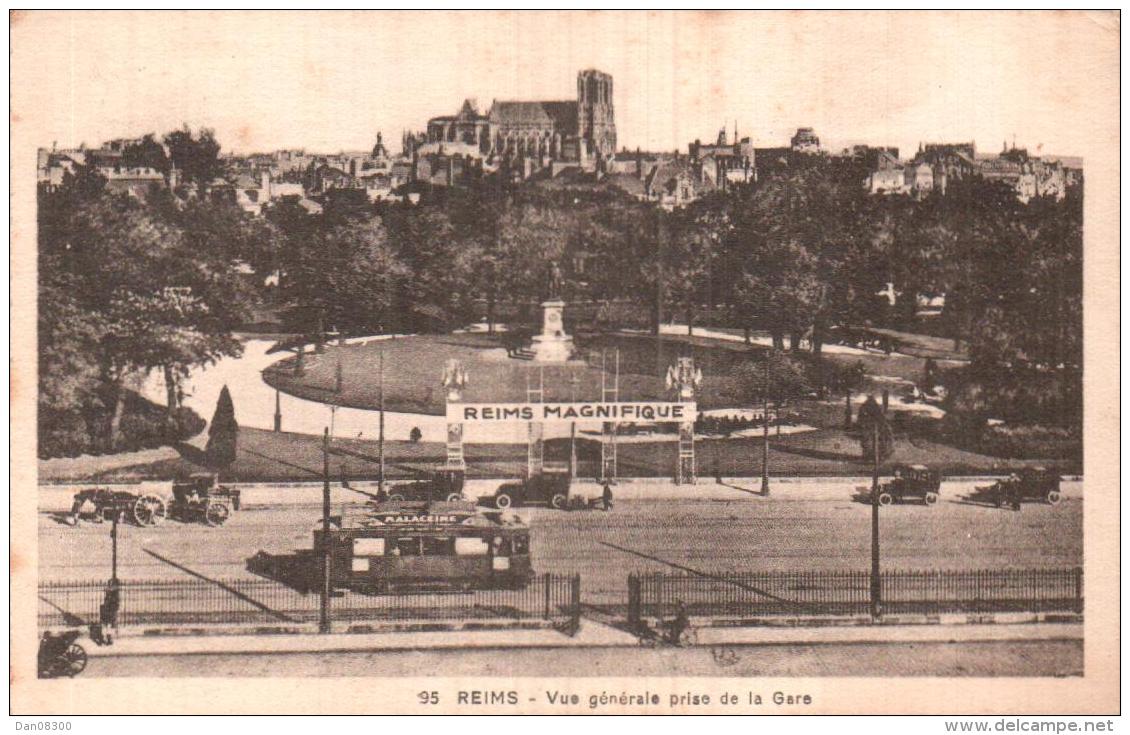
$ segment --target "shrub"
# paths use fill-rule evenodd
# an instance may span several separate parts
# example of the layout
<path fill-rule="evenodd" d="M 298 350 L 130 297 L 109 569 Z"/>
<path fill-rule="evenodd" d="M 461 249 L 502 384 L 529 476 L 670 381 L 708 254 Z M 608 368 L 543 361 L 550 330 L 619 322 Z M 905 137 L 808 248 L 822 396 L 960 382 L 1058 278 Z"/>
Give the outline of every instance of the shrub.
<path fill-rule="evenodd" d="M 981 433 L 979 444 L 980 451 L 995 456 L 1014 459 L 1082 459 L 1082 439 L 1078 433 L 1068 429 L 1038 425 L 990 426 Z"/>
<path fill-rule="evenodd" d="M 413 427 L 410 431 L 409 438 L 410 442 L 414 443 L 418 443 L 422 438 L 422 433 L 419 427 Z"/>
<path fill-rule="evenodd" d="M 172 435 L 167 437 L 169 441 L 174 442 L 184 441 L 201 433 L 207 425 L 204 419 L 191 409 L 182 406 L 175 409 L 173 413 L 172 430 Z"/>
<path fill-rule="evenodd" d="M 186 440 L 200 433 L 205 426 L 204 419 L 187 407 L 176 408 L 170 417 L 165 407 L 153 403 L 132 392 L 127 395 L 120 427 L 120 445 L 117 451 L 133 451 L 154 448 Z M 105 451 L 104 441 L 109 419 L 109 410 L 99 406 L 90 408 L 86 414 L 80 411 L 53 412 L 41 410 L 39 418 L 39 437 L 38 456 L 42 458 L 59 457 L 73 457 L 82 454 L 99 454 Z"/>
<path fill-rule="evenodd" d="M 212 421 L 209 427 L 209 437 L 205 452 L 209 464 L 218 468 L 228 467 L 235 460 L 238 435 L 238 426 L 234 413 L 234 408 L 229 390 L 225 384 L 220 394 Z"/>
<path fill-rule="evenodd" d="M 60 412 L 41 411 L 39 416 L 38 453 L 39 458 L 62 457 L 72 457 L 88 452 L 92 443 L 84 416 L 78 411 Z"/>
<path fill-rule="evenodd" d="M 1056 425 L 1068 427 L 1081 425 L 1082 412 L 1081 375 L 1077 372 L 1062 373 L 1029 369 L 997 369 L 976 371 L 970 368 L 958 371 L 948 372 L 944 376 L 948 391 L 946 410 L 956 415 L 965 423 L 966 429 L 979 429 L 987 418 L 997 418 L 1014 425 Z"/>

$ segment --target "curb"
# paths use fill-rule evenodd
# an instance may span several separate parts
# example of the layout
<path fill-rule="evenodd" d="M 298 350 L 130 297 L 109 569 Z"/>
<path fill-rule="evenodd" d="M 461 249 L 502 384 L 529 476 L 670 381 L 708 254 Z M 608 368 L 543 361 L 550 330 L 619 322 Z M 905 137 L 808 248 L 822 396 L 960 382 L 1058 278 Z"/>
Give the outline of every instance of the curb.
<path fill-rule="evenodd" d="M 914 626 L 1008 625 L 1052 623 L 1057 624 L 1083 624 L 1083 614 L 1072 612 L 1041 612 L 1031 613 L 901 614 L 883 616 L 875 622 L 869 615 L 845 616 L 834 616 L 823 618 L 792 616 L 771 616 L 755 618 L 728 618 L 724 617 L 698 618 L 691 616 L 692 626 L 700 628 L 808 628 Z"/>
<path fill-rule="evenodd" d="M 641 642 L 636 635 L 590 621 L 574 638 L 552 630 L 466 631 L 464 636 L 453 636 L 446 632 L 297 634 L 208 636 L 124 637 L 107 647 L 87 645 L 90 658 L 195 655 L 283 655 L 288 654 L 394 652 L 398 651 L 495 649 L 500 650 L 581 648 L 640 648 Z M 871 625 L 825 626 L 817 628 L 763 626 L 759 627 L 699 628 L 696 646 L 714 650 L 732 646 L 829 645 L 943 643 L 953 645 L 993 642 L 1083 641 L 1082 624 L 1060 623 L 1045 625 L 1012 624 L 986 625 Z"/>
<path fill-rule="evenodd" d="M 458 632 L 480 631 L 487 632 L 522 630 L 555 630 L 558 623 L 546 620 L 528 620 L 526 621 L 500 622 L 468 621 L 460 622 L 423 622 L 351 623 L 334 625 L 332 633 L 336 635 L 353 635 Z M 320 633 L 316 622 L 293 625 L 257 625 L 151 626 L 133 625 L 120 628 L 116 639 L 210 637 L 257 635 L 262 636 L 311 635 Z"/>

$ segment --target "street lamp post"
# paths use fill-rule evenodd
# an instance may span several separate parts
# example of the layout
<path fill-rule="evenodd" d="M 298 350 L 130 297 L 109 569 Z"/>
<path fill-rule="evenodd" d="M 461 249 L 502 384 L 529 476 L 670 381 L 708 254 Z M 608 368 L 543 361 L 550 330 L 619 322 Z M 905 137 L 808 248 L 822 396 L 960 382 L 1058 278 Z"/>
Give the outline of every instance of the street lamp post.
<path fill-rule="evenodd" d="M 319 624 L 319 632 L 324 634 L 330 632 L 331 563 L 330 522 L 331 505 L 330 501 L 329 458 L 329 431 L 327 427 L 324 431 L 323 450 L 323 489 L 321 549 L 323 560 Z"/>
<path fill-rule="evenodd" d="M 383 346 L 379 353 L 379 421 L 378 444 L 378 495 L 383 498 L 385 489 L 385 454 L 384 450 L 385 426 L 384 371 Z"/>
<path fill-rule="evenodd" d="M 871 614 L 874 619 L 880 618 L 882 612 L 881 599 L 879 518 L 879 420 L 875 419 L 872 426 L 873 438 L 873 460 L 871 498 L 872 502 L 871 525 L 871 577 L 870 581 L 871 603 Z"/>
<path fill-rule="evenodd" d="M 570 449 L 570 478 L 575 478 L 577 474 L 577 458 L 576 435 L 577 425 L 575 420 L 571 422 Z M 571 400 L 574 404 L 577 399 L 577 387 L 579 379 L 574 371 L 570 376 L 571 396 Z"/>
<path fill-rule="evenodd" d="M 118 528 L 120 512 L 114 512 L 112 517 L 111 536 L 112 557 L 111 562 L 111 573 L 110 584 L 115 587 L 119 582 L 117 573 L 118 567 Z"/>

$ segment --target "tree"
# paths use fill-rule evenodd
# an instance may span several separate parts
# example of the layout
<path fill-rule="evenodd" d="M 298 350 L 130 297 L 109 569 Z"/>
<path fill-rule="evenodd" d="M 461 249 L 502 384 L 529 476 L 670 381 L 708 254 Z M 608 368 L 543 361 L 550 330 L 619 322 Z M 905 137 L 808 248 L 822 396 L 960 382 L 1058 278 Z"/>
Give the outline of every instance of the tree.
<path fill-rule="evenodd" d="M 290 304 L 289 317 L 293 328 L 303 334 L 313 334 L 319 347 L 324 343 L 326 329 L 332 326 L 345 333 L 379 332 L 398 325 L 393 321 L 406 311 L 400 307 L 408 289 L 407 271 L 394 250 L 389 235 L 380 218 L 372 217 L 364 220 L 351 220 L 331 228 L 318 221 L 292 220 L 301 228 L 300 233 L 290 233 L 290 243 L 282 259 L 284 272 L 281 284 L 284 296 Z"/>
<path fill-rule="evenodd" d="M 470 276 L 475 294 L 486 300 L 486 316 L 489 335 L 495 332 L 496 312 L 503 272 L 507 267 L 500 252 L 499 241 L 499 221 L 508 204 L 497 178 L 491 181 L 475 180 L 465 189 L 460 188 L 452 192 L 448 199 L 446 209 L 457 239 L 456 245 L 470 263 Z"/>
<path fill-rule="evenodd" d="M 46 357 L 56 364 L 71 364 L 74 376 L 87 376 L 81 397 L 75 392 L 76 410 L 113 406 L 105 429 L 104 448 L 114 449 L 118 446 L 129 387 L 151 368 L 166 370 L 170 418 L 176 406 L 176 379 L 195 365 L 207 364 L 223 356 L 239 354 L 241 348 L 230 332 L 246 316 L 239 297 L 241 282 L 231 256 L 216 239 L 200 239 L 185 230 L 184 222 L 169 214 L 176 208 L 158 209 L 86 185 L 88 177 L 81 173 L 66 185 L 42 198 L 40 242 L 40 294 L 52 295 L 41 323 L 41 337 Z M 50 385 L 42 385 L 43 392 L 60 393 Z M 90 376 L 97 372 L 97 388 Z M 73 369 L 80 362 L 86 370 Z"/>
<path fill-rule="evenodd" d="M 223 174 L 223 167 L 219 159 L 220 145 L 215 139 L 213 131 L 209 129 L 201 129 L 195 137 L 187 124 L 182 129 L 170 132 L 164 138 L 165 145 L 168 149 L 168 156 L 173 166 L 182 172 L 186 182 L 195 184 L 197 194 L 203 194 L 210 187 L 212 180 Z"/>
<path fill-rule="evenodd" d="M 137 168 L 148 167 L 166 174 L 169 169 L 169 161 L 164 148 L 160 143 L 156 141 L 154 135 L 150 133 L 145 135 L 139 142 L 125 146 L 122 152 L 122 165 L 131 168 Z"/>
<path fill-rule="evenodd" d="M 238 425 L 235 418 L 234 407 L 228 387 L 224 385 L 219 396 L 214 414 L 208 430 L 209 438 L 205 450 L 205 454 L 209 464 L 214 467 L 223 469 L 228 467 L 235 460 L 238 440 Z"/>
<path fill-rule="evenodd" d="M 709 197 L 694 203 L 691 207 L 677 212 L 672 216 L 674 236 L 671 245 L 664 254 L 668 260 L 664 273 L 667 290 L 678 304 L 682 305 L 689 335 L 693 335 L 695 309 L 698 304 L 705 303 L 709 309 L 715 306 L 714 265 L 719 256 L 720 241 L 729 235 L 730 219 L 725 200 L 720 197 Z"/>
<path fill-rule="evenodd" d="M 813 387 L 806 365 L 799 359 L 777 351 L 770 351 L 765 353 L 759 361 L 748 360 L 739 363 L 734 367 L 732 376 L 738 386 L 739 392 L 748 403 L 759 403 L 767 399 L 772 402 L 779 403 L 808 396 L 812 392 Z"/>
<path fill-rule="evenodd" d="M 882 463 L 890 457 L 894 449 L 893 432 L 883 410 L 870 394 L 859 410 L 857 423 L 860 437 L 862 459 L 867 462 L 875 462 Z M 876 452 L 876 438 L 878 442 L 878 451 Z"/>

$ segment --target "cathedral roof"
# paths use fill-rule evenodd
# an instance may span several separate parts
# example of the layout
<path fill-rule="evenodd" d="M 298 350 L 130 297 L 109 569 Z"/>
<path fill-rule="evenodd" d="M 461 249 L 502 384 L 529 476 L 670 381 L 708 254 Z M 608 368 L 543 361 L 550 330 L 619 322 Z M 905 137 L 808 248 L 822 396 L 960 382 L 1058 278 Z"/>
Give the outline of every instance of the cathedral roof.
<path fill-rule="evenodd" d="M 495 101 L 489 114 L 491 123 L 497 125 L 532 125 L 551 128 L 563 134 L 575 134 L 577 126 L 577 103 L 572 101 L 525 102 L 518 101 Z"/>

